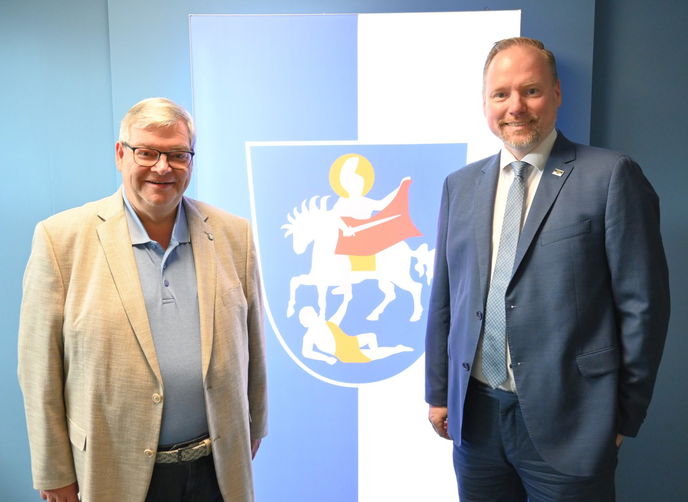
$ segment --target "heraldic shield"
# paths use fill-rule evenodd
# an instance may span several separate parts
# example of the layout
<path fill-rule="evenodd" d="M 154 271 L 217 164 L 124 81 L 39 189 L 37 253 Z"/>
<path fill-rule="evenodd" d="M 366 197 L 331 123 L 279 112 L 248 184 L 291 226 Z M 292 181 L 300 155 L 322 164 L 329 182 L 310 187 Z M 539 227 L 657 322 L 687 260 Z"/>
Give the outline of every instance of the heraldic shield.
<path fill-rule="evenodd" d="M 317 143 L 261 143 L 247 144 L 247 154 L 253 223 L 262 273 L 267 314 L 277 339 L 296 364 L 316 378 L 336 385 L 356 386 L 389 378 L 404 370 L 423 354 L 427 303 L 433 276 L 436 234 L 435 229 L 442 184 L 446 175 L 465 164 L 466 148 L 464 144 L 369 145 L 353 142 Z"/>

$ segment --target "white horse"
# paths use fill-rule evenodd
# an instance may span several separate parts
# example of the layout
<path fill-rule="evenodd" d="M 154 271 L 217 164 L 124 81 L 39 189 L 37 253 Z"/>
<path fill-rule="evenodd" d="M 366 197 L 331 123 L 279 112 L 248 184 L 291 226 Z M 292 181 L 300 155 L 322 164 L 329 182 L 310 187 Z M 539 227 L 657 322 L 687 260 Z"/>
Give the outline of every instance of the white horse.
<path fill-rule="evenodd" d="M 286 230 L 285 237 L 292 236 L 294 252 L 299 255 L 304 253 L 312 242 L 311 267 L 309 273 L 293 276 L 290 282 L 290 296 L 286 315 L 290 317 L 295 313 L 296 291 L 300 285 L 316 286 L 318 298 L 319 317 L 326 318 L 327 291 L 331 287 L 337 288 L 332 293 L 343 295 L 343 300 L 337 311 L 331 318 L 339 325 L 345 314 L 352 297 L 352 285 L 369 279 L 377 280 L 379 289 L 385 294 L 382 302 L 373 309 L 366 319 L 376 322 L 387 306 L 396 298 L 395 286 L 409 292 L 413 301 L 413 311 L 409 321 L 419 321 L 422 315 L 421 294 L 423 284 L 411 278 L 410 270 L 412 259 L 416 259 L 415 269 L 420 277 L 425 276 L 429 285 L 433 274 L 434 250 L 429 250 L 427 244 L 423 244 L 413 251 L 404 240 L 379 252 L 376 256 L 376 270 L 360 271 L 353 270 L 348 256 L 335 253 L 339 234 L 338 216 L 326 207 L 328 196 L 319 197 L 315 196 L 308 201 L 304 200 L 299 208 L 294 208 L 293 212 L 287 215 L 288 223 L 280 227 Z"/>

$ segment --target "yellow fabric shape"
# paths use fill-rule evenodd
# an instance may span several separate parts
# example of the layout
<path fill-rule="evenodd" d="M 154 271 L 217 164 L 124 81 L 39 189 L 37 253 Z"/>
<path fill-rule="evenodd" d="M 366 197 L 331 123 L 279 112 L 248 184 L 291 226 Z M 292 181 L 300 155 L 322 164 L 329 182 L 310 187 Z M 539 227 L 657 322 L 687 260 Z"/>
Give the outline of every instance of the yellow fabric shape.
<path fill-rule="evenodd" d="M 372 360 L 363 354 L 360 349 L 357 338 L 354 336 L 347 335 L 340 327 L 332 322 L 327 321 L 327 324 L 335 339 L 336 350 L 335 355 L 341 362 L 350 363 L 364 363 L 369 362 Z"/>
<path fill-rule="evenodd" d="M 351 264 L 352 271 L 376 271 L 376 255 L 361 256 L 349 255 L 349 259 Z"/>

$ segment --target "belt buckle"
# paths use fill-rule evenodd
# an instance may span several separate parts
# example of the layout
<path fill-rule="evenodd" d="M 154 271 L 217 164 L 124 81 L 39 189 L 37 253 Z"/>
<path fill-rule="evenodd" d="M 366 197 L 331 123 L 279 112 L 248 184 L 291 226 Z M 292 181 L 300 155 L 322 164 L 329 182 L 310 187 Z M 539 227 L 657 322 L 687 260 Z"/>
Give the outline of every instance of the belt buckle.
<path fill-rule="evenodd" d="M 211 445 L 212 443 L 209 437 L 199 441 L 200 442 L 169 451 L 158 452 L 156 460 L 157 463 L 176 463 L 196 460 L 204 457 L 210 454 Z"/>

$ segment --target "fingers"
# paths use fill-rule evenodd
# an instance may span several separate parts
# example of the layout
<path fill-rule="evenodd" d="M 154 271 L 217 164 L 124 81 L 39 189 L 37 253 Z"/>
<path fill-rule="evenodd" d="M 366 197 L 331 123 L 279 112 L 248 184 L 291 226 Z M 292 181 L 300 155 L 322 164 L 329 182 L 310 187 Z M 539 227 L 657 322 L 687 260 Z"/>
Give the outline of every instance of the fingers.
<path fill-rule="evenodd" d="M 436 433 L 441 437 L 445 439 L 451 439 L 448 433 L 447 423 L 445 419 L 444 421 L 443 421 L 439 423 L 435 423 L 431 421 L 432 426 Z"/>
<path fill-rule="evenodd" d="M 441 437 L 445 439 L 451 439 L 448 433 L 448 426 L 447 417 L 448 415 L 446 407 L 430 406 L 429 411 L 428 417 L 431 424 L 436 433 Z"/>
<path fill-rule="evenodd" d="M 61 488 L 48 490 L 40 490 L 39 492 L 40 498 L 49 502 L 79 502 L 78 493 L 78 487 L 77 483 L 72 483 L 72 484 Z"/>

